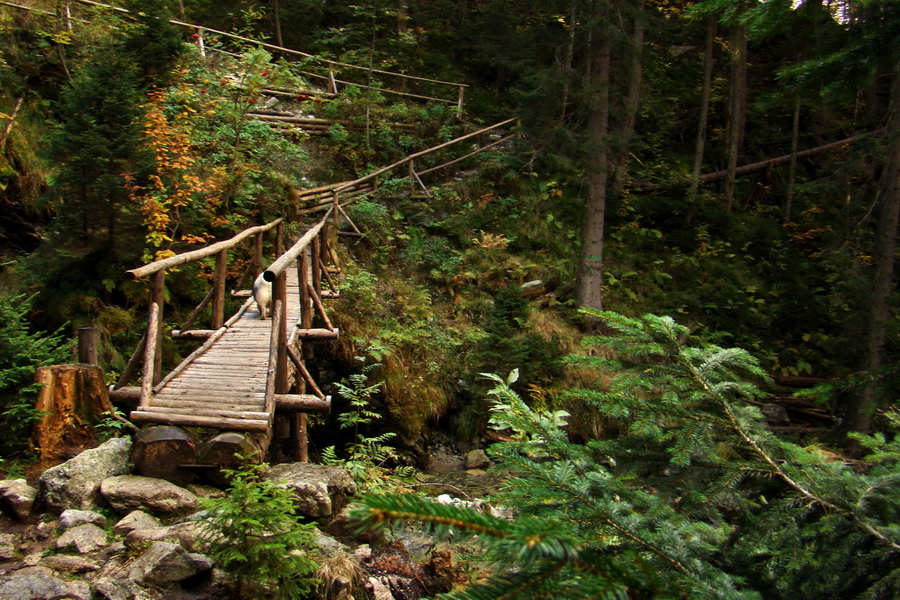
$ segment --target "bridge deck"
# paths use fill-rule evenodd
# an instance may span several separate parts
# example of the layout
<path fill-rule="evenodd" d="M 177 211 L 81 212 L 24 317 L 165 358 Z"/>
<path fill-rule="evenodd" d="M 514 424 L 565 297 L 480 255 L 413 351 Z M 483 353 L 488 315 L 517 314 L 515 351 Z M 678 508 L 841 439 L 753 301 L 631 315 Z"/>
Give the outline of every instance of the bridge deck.
<path fill-rule="evenodd" d="M 253 302 L 240 318 L 205 351 L 193 359 L 190 364 L 153 396 L 148 404 L 131 413 L 131 420 L 135 422 L 190 426 L 207 421 L 209 427 L 240 431 L 268 431 L 272 422 L 272 413 L 265 410 L 265 398 L 271 329 L 271 319 L 261 320 L 257 306 Z M 296 268 L 287 268 L 287 321 L 290 326 L 300 319 L 299 285 Z"/>

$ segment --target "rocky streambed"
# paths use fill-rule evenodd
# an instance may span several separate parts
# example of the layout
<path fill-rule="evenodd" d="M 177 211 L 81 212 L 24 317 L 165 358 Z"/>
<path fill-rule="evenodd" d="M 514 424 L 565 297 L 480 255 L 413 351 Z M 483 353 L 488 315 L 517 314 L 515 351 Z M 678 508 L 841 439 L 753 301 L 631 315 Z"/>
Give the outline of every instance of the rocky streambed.
<path fill-rule="evenodd" d="M 179 600 L 233 597 L 227 579 L 205 553 L 202 537 L 204 515 L 199 498 L 224 494 L 219 489 L 202 486 L 180 487 L 164 480 L 133 475 L 129 469 L 130 439 L 116 438 L 45 471 L 35 483 L 17 479 L 0 480 L 0 600 Z M 455 549 L 415 533 L 399 532 L 378 536 L 354 533 L 345 510 L 357 487 L 341 468 L 301 463 L 285 463 L 270 468 L 266 476 L 292 492 L 297 513 L 318 525 L 316 557 L 322 584 L 319 596 L 331 600 L 412 600 L 445 591 L 465 577 L 454 564 Z M 463 502 L 452 495 L 454 487 L 467 497 L 462 487 L 450 484 L 439 499 L 444 502 Z"/>

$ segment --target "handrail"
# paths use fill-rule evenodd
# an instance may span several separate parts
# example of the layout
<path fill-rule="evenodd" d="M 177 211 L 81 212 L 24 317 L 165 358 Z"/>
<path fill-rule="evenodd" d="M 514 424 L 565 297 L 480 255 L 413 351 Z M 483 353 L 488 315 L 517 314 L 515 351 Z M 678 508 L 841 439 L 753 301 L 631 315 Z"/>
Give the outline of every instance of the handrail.
<path fill-rule="evenodd" d="M 319 232 L 332 214 L 332 210 L 329 210 L 321 220 L 316 225 L 311 228 L 289 249 L 285 252 L 263 272 L 263 276 L 267 281 L 272 282 L 290 265 L 294 262 L 301 252 L 309 245 Z"/>
<path fill-rule="evenodd" d="M 283 217 L 267 224 L 249 228 L 229 239 L 218 242 L 206 247 L 180 254 L 153 262 L 138 268 L 133 269 L 126 272 L 129 278 L 133 280 L 145 277 L 153 273 L 213 255 L 223 250 L 230 249 L 245 239 L 253 235 L 267 231 L 275 227 L 283 221 Z"/>
<path fill-rule="evenodd" d="M 514 117 L 498 123 L 489 127 L 467 134 L 433 147 L 408 156 L 396 162 L 357 179 L 346 183 L 341 186 L 333 189 L 336 194 L 347 190 L 353 186 L 370 180 L 401 165 L 407 164 L 418 158 L 425 156 L 444 148 L 509 124 L 518 120 L 518 118 Z"/>

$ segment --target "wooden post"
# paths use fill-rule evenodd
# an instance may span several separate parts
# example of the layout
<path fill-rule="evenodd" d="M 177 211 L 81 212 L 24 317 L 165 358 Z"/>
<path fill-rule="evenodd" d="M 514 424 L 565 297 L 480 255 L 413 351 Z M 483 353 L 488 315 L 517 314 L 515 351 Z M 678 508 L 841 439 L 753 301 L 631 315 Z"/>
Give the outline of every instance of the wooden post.
<path fill-rule="evenodd" d="M 279 222 L 276 229 L 276 235 L 275 254 L 278 258 L 285 252 L 284 247 L 283 222 Z"/>
<path fill-rule="evenodd" d="M 337 191 L 333 191 L 333 199 L 332 220 L 336 227 L 340 225 L 340 193 Z"/>
<path fill-rule="evenodd" d="M 263 256 L 263 233 L 259 233 L 255 238 L 253 263 L 253 274 L 254 280 L 262 270 Z"/>
<path fill-rule="evenodd" d="M 220 250 L 216 257 L 216 263 L 213 284 L 215 292 L 214 292 L 212 308 L 212 318 L 211 329 L 219 329 L 224 321 L 224 309 L 227 259 L 227 250 Z"/>
<path fill-rule="evenodd" d="M 98 365 L 98 329 L 95 327 L 80 327 L 78 330 L 78 362 L 83 364 Z"/>
<path fill-rule="evenodd" d="M 202 57 L 206 57 L 204 41 L 203 34 L 203 28 L 198 28 L 198 38 L 200 51 Z"/>
<path fill-rule="evenodd" d="M 336 94 L 338 93 L 336 80 L 334 74 L 333 64 L 329 62 L 328 65 L 328 92 L 332 94 Z"/>
<path fill-rule="evenodd" d="M 114 388 L 117 389 L 121 388 L 130 382 L 133 377 L 138 365 L 142 362 L 146 348 L 146 345 L 148 337 L 146 331 L 144 335 L 140 340 L 137 345 L 125 368 L 122 372 Z"/>
<path fill-rule="evenodd" d="M 160 307 L 155 301 L 150 304 L 148 323 L 147 340 L 144 358 L 144 371 L 141 388 L 139 407 L 143 407 L 149 404 L 152 394 L 156 368 L 155 364 L 156 360 L 158 342 L 159 338 L 158 333 L 159 325 Z"/>
<path fill-rule="evenodd" d="M 301 320 L 300 323 L 302 329 L 311 329 L 312 325 L 314 310 L 308 287 L 311 279 L 310 260 L 311 249 L 307 248 L 300 255 L 298 263 L 298 273 L 300 297 Z M 309 360 L 313 358 L 313 344 L 301 342 L 301 353 L 304 358 Z"/>
<path fill-rule="evenodd" d="M 460 85 L 458 89 L 457 115 L 457 117 L 461 117 L 463 113 L 465 86 Z"/>
<path fill-rule="evenodd" d="M 294 460 L 300 462 L 309 462 L 308 453 L 307 413 L 296 413 L 294 417 L 295 421 L 295 426 L 297 438 L 297 444 L 295 449 Z"/>
<path fill-rule="evenodd" d="M 278 337 L 276 349 L 277 354 L 276 365 L 275 393 L 281 394 L 289 392 L 288 376 L 287 333 L 287 309 L 285 311 L 287 295 L 286 285 L 287 273 L 281 273 L 276 279 L 273 285 L 273 300 L 277 300 L 283 308 L 278 315 L 272 315 L 280 320 L 278 326 Z"/>
<path fill-rule="evenodd" d="M 162 354 L 161 349 L 163 330 L 163 322 L 165 295 L 165 270 L 159 270 L 151 276 L 151 311 L 154 304 L 157 308 L 156 321 L 155 326 L 150 327 L 148 323 L 148 343 L 146 349 L 147 354 L 150 354 L 150 340 L 154 339 L 153 345 L 154 355 L 150 376 L 151 384 L 154 385 L 159 382 L 162 377 Z M 147 379 L 147 373 L 145 369 L 144 378 Z"/>
<path fill-rule="evenodd" d="M 320 238 L 322 234 L 321 233 L 312 240 L 311 246 L 312 278 L 311 282 L 314 290 L 319 294 L 321 294 L 321 275 L 322 253 L 322 241 Z"/>

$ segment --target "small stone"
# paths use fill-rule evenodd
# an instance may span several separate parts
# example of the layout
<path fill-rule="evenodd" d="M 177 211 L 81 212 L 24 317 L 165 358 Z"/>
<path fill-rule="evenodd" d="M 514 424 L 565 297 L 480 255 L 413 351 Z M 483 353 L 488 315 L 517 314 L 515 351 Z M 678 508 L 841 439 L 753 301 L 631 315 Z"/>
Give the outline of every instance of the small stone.
<path fill-rule="evenodd" d="M 491 465 L 491 461 L 483 449 L 470 450 L 466 455 L 466 459 L 465 466 L 466 470 L 477 469 L 485 469 Z"/>
<path fill-rule="evenodd" d="M 38 494 L 38 490 L 28 484 L 26 480 L 22 479 L 0 481 L 0 503 L 8 508 L 17 519 L 24 520 L 31 512 Z"/>
<path fill-rule="evenodd" d="M 113 532 L 118 535 L 125 536 L 135 530 L 142 529 L 149 529 L 161 527 L 159 519 L 143 511 L 136 510 L 129 513 L 115 524 L 113 528 Z"/>
<path fill-rule="evenodd" d="M 51 555 L 41 559 L 39 564 L 55 571 L 76 574 L 80 574 L 95 571 L 99 569 L 99 565 L 95 562 L 80 556 L 60 555 Z"/>
<path fill-rule="evenodd" d="M 64 532 L 56 541 L 56 548 L 62 550 L 74 547 L 78 553 L 83 554 L 95 551 L 107 545 L 107 532 L 93 524 L 83 524 L 75 527 Z"/>
<path fill-rule="evenodd" d="M 226 496 L 225 491 L 219 489 L 211 486 L 196 484 L 190 484 L 186 488 L 200 498 L 221 498 Z"/>
<path fill-rule="evenodd" d="M 33 530 L 34 538 L 39 541 L 43 541 L 48 539 L 51 536 L 58 525 L 58 521 L 53 520 L 51 521 L 42 521 L 37 524 Z"/>
<path fill-rule="evenodd" d="M 60 515 L 59 526 L 63 529 L 70 529 L 76 526 L 88 523 L 100 526 L 106 525 L 106 518 L 102 515 L 96 512 L 83 510 L 71 509 L 67 509 Z"/>
<path fill-rule="evenodd" d="M 15 556 L 18 543 L 17 536 L 11 533 L 2 533 L 0 536 L 0 560 L 4 561 L 11 560 Z"/>
<path fill-rule="evenodd" d="M 467 475 L 479 477 L 488 475 L 486 471 L 482 469 L 467 469 L 466 472 Z"/>

